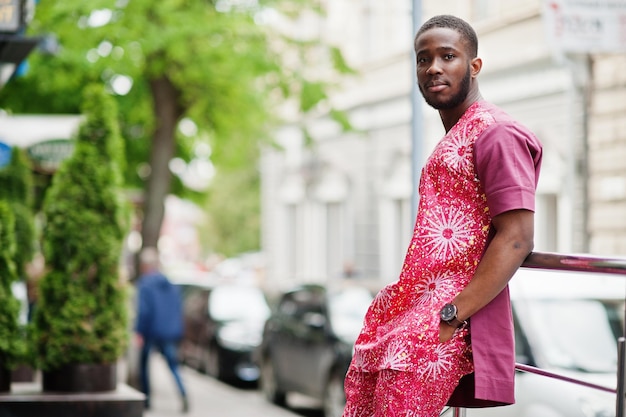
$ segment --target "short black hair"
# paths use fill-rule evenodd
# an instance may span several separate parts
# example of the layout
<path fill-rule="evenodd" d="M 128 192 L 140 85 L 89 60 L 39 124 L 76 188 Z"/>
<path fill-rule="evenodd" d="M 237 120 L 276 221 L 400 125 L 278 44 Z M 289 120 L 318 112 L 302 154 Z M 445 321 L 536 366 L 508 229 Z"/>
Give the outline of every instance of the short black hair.
<path fill-rule="evenodd" d="M 418 37 L 428 30 L 436 27 L 453 29 L 461 35 L 467 46 L 470 57 L 473 58 L 477 57 L 478 47 L 478 39 L 475 31 L 469 23 L 455 16 L 449 15 L 437 15 L 426 21 L 419 29 L 414 39 L 414 45 L 417 41 Z"/>

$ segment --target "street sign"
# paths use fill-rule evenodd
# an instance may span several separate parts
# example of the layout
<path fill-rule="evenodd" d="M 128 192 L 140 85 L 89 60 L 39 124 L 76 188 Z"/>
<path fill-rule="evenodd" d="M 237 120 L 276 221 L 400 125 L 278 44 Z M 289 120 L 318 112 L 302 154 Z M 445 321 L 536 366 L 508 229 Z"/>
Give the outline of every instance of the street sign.
<path fill-rule="evenodd" d="M 34 164 L 36 169 L 41 171 L 50 173 L 56 171 L 62 161 L 69 157 L 73 153 L 74 147 L 74 141 L 67 139 L 55 139 L 37 143 L 32 145 L 27 148 L 27 152 Z"/>
<path fill-rule="evenodd" d="M 20 28 L 21 22 L 21 0 L 0 0 L 0 32 L 5 32 L 13 33 L 17 32 Z"/>
<path fill-rule="evenodd" d="M 554 47 L 564 52 L 591 53 L 607 52 L 612 53 L 626 52 L 626 0 L 544 0 L 544 8 L 543 12 L 544 22 L 548 42 Z"/>

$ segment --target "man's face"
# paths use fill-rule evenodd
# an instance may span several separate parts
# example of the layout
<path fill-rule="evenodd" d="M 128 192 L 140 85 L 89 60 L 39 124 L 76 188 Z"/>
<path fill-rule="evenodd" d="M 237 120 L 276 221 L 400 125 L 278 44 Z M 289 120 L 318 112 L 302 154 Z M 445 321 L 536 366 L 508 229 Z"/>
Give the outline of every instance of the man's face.
<path fill-rule="evenodd" d="M 460 105 L 467 98 L 471 85 L 471 59 L 459 32 L 448 28 L 432 28 L 420 35 L 416 42 L 417 72 L 417 78 L 418 86 L 425 100 L 429 105 L 438 110 L 452 109 Z"/>

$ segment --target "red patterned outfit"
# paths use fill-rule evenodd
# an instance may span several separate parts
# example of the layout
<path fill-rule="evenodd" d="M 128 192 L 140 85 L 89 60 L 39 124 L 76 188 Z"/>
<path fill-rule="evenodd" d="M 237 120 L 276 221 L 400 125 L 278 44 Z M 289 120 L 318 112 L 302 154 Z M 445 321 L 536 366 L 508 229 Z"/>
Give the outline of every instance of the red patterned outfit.
<path fill-rule="evenodd" d="M 445 303 L 449 302 L 469 283 L 490 239 L 492 217 L 505 211 L 520 208 L 534 210 L 534 196 L 541 158 L 541 146 L 534 136 L 493 105 L 480 101 L 471 105 L 461 118 L 437 145 L 423 169 L 419 188 L 420 198 L 415 230 L 398 281 L 388 285 L 380 291 L 366 314 L 362 331 L 355 345 L 355 353 L 345 381 L 347 403 L 343 417 L 434 417 L 439 415 L 463 376 L 471 375 L 471 393 L 461 393 L 461 405 L 495 405 L 513 402 L 514 357 L 512 323 L 507 288 L 494 301 L 496 312 L 503 313 L 499 324 L 503 324 L 493 337 L 481 335 L 481 339 L 494 339 L 498 358 L 493 359 L 492 341 L 480 345 L 475 329 L 484 330 L 486 321 L 480 311 L 472 317 L 470 327 L 457 330 L 453 338 L 445 343 L 439 343 L 440 310 Z"/>

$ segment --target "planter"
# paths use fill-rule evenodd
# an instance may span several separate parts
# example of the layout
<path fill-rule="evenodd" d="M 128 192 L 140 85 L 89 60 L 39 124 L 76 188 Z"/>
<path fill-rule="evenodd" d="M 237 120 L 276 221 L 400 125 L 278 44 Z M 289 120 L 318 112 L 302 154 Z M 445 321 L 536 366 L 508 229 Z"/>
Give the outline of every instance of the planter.
<path fill-rule="evenodd" d="M 13 370 L 11 376 L 12 382 L 34 382 L 35 378 L 35 371 L 32 367 L 25 365 L 21 365 Z"/>
<path fill-rule="evenodd" d="M 116 364 L 69 364 L 53 370 L 42 371 L 42 387 L 44 392 L 93 392 L 112 391 L 116 389 L 117 381 L 117 368 Z"/>
<path fill-rule="evenodd" d="M 0 392 L 10 392 L 11 388 L 11 374 L 12 374 L 11 370 L 5 368 L 0 366 Z"/>

